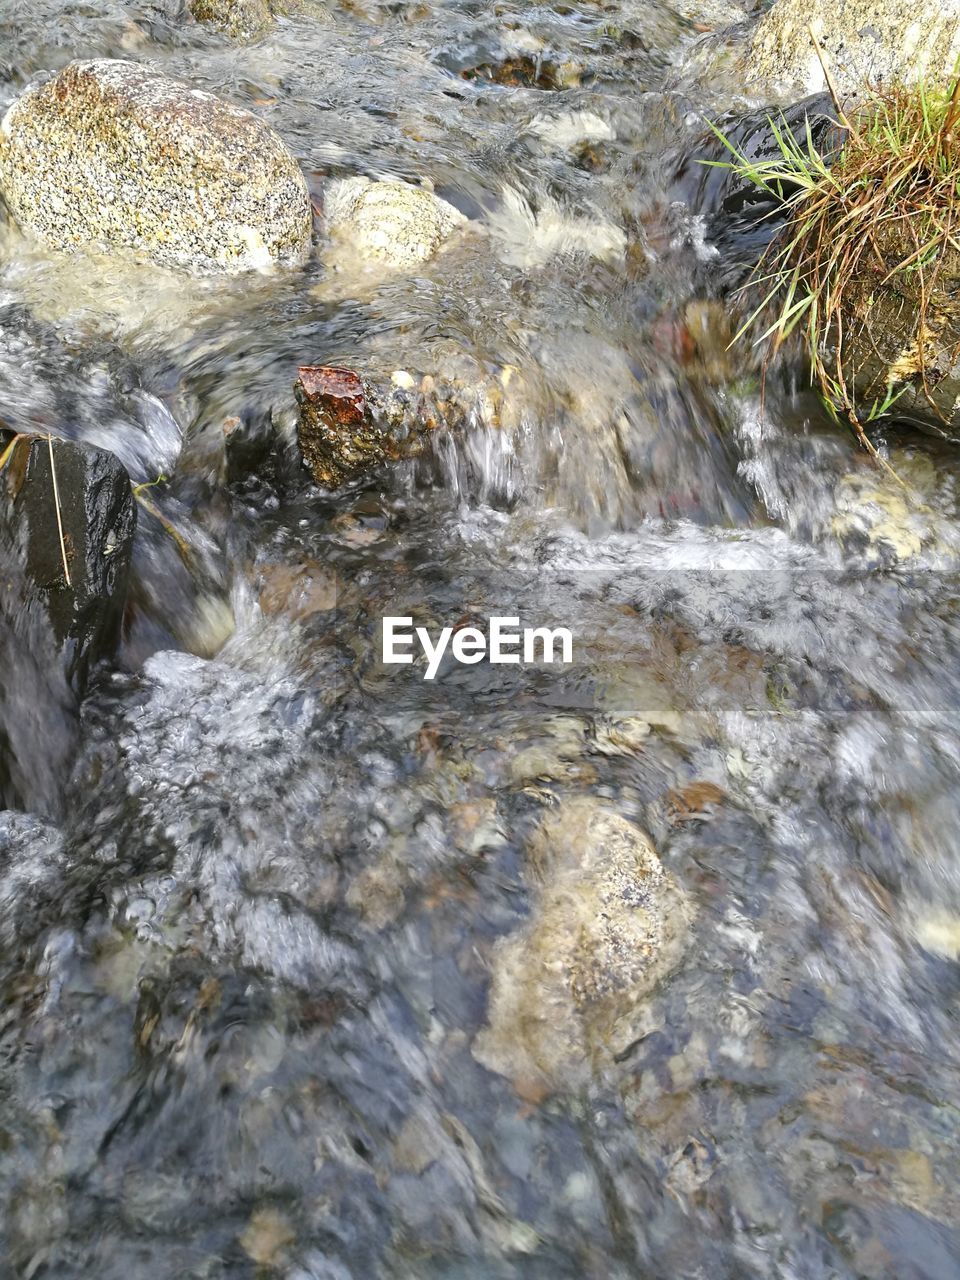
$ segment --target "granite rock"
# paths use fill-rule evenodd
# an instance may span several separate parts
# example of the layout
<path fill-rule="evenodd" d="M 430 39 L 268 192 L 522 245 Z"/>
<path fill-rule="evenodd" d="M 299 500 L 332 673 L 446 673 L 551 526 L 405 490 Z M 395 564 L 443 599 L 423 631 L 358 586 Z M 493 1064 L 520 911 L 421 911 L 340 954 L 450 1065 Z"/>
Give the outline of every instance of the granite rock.
<path fill-rule="evenodd" d="M 260 34 L 270 26 L 273 16 L 270 0 L 189 0 L 189 9 L 194 18 L 220 28 L 232 37 L 250 37 Z"/>
<path fill-rule="evenodd" d="M 146 256 L 159 264 L 198 273 L 232 273 L 302 262 L 309 253 L 312 222 L 310 202 L 302 172 L 278 135 L 258 117 L 213 96 L 127 60 L 74 61 L 48 81 L 29 88 L 9 109 L 0 126 L 0 188 L 18 225 L 48 247 L 78 250 L 91 246 Z"/>
<path fill-rule="evenodd" d="M 860 95 L 868 84 L 900 80 L 910 83 L 922 77 L 926 83 L 948 84 L 960 55 L 960 0 L 777 0 L 760 20 L 743 67 L 749 82 L 777 83 L 814 94 L 828 87 L 810 35 L 811 26 L 824 50 L 840 94 Z"/>

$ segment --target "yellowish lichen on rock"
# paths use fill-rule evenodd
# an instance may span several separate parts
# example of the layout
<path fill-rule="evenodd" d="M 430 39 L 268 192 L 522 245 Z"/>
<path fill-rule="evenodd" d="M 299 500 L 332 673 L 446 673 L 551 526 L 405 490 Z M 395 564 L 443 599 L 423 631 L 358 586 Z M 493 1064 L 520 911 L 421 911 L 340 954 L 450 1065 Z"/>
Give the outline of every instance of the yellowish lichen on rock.
<path fill-rule="evenodd" d="M 167 266 L 196 273 L 244 271 L 303 262 L 310 250 L 312 216 L 306 184 L 298 165 L 274 130 L 255 115 L 133 62 L 106 59 L 72 63 L 46 82 L 29 88 L 5 114 L 0 139 L 0 187 L 17 224 L 41 243 L 54 249 L 125 251 Z"/>
<path fill-rule="evenodd" d="M 848 474 L 841 479 L 834 494 L 835 512 L 831 521 L 831 533 L 839 539 L 860 538 L 869 549 L 897 562 L 915 560 L 923 554 L 945 550 L 949 535 L 934 508 L 923 501 L 923 494 L 929 491 L 935 481 L 934 469 L 928 460 L 900 455 L 893 458 L 896 475 L 874 468 Z"/>
<path fill-rule="evenodd" d="M 273 16 L 270 0 L 189 0 L 189 9 L 195 19 L 215 25 L 234 37 L 252 37 L 260 34 L 270 26 Z"/>
<path fill-rule="evenodd" d="M 596 800 L 586 799 L 565 802 L 545 819 L 530 842 L 531 869 L 539 891 L 530 924 L 495 947 L 487 1025 L 474 1042 L 473 1055 L 485 1066 L 512 1079 L 522 1092 L 573 1086 L 592 1068 L 612 1059 L 644 1032 L 645 1002 L 658 982 L 677 966 L 682 955 L 692 912 L 684 891 L 662 865 L 649 839 L 635 826 Z"/>
<path fill-rule="evenodd" d="M 296 1233 L 287 1217 L 278 1210 L 265 1206 L 255 1211 L 240 1238 L 240 1243 L 247 1256 L 260 1266 L 274 1267 L 286 1260 L 288 1248 L 296 1241 Z"/>

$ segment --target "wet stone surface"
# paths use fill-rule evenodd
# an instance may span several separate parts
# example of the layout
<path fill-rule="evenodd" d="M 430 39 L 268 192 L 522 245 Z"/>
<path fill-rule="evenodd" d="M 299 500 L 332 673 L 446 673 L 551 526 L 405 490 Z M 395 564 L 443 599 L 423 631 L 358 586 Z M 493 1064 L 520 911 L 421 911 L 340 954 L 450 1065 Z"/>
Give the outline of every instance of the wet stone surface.
<path fill-rule="evenodd" d="M 729 345 L 728 285 L 750 269 L 760 235 L 743 205 L 717 218 L 714 186 L 676 185 L 677 160 L 703 146 L 704 118 L 750 114 L 741 73 L 693 79 L 691 65 L 714 37 L 741 58 L 760 15 L 725 3 L 565 7 L 297 3 L 250 40 L 190 19 L 179 0 L 0 5 L 0 91 L 5 105 L 74 57 L 134 60 L 269 123 L 299 161 L 316 211 L 317 249 L 298 271 L 193 277 L 115 254 L 63 255 L 0 221 L 0 391 L 11 428 L 112 452 L 137 486 L 130 592 L 119 647 L 76 704 L 37 588 L 0 537 L 0 825 L 0 1272 L 16 1277 L 179 1280 L 944 1280 L 959 1253 L 956 974 L 959 912 L 960 460 L 948 442 L 884 424 L 874 439 L 909 489 L 903 489 L 830 423 L 789 366 L 760 375 L 755 352 Z M 379 621 L 391 613 L 432 629 L 486 624 L 492 614 L 575 628 L 577 658 L 567 669 L 442 665 L 435 680 L 381 662 Z M 324 193 L 355 180 L 431 192 L 470 222 L 403 269 L 325 232 Z M 319 372 L 316 469 L 303 467 L 293 382 L 299 365 Z M 460 74 L 510 63 L 575 72 L 555 89 Z"/>
<path fill-rule="evenodd" d="M 556 812 L 547 816 L 533 839 L 529 858 L 540 896 L 530 928 L 520 938 L 502 943 L 495 958 L 489 1012 L 490 1024 L 474 1044 L 474 1054 L 484 1065 L 510 1077 L 522 1091 L 571 1086 L 598 1050 L 614 1057 L 646 1033 L 642 1001 L 682 957 L 691 910 L 676 882 L 665 872 L 650 842 L 635 826 L 590 801 L 561 802 Z"/>
<path fill-rule="evenodd" d="M 67 678 L 82 692 L 92 667 L 112 655 L 118 643 L 127 593 L 136 513 L 129 477 L 120 463 L 110 453 L 60 440 L 21 436 L 13 439 L 0 479 L 4 487 L 5 509 L 2 514 L 6 535 L 23 547 L 23 570 L 39 590 L 55 641 L 64 649 Z"/>

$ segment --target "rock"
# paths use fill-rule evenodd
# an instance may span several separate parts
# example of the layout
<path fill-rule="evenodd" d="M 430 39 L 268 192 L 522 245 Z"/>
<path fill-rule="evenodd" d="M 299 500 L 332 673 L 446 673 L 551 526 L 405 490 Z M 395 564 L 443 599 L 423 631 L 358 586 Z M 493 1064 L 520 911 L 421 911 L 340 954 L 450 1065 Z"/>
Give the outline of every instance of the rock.
<path fill-rule="evenodd" d="M 360 176 L 329 183 L 324 193 L 324 209 L 327 225 L 332 237 L 365 261 L 378 263 L 395 270 L 408 270 L 431 258 L 454 231 L 466 222 L 464 216 L 451 205 L 424 188 L 395 180 L 373 181 Z"/>
<path fill-rule="evenodd" d="M 653 326 L 653 338 L 657 351 L 683 368 L 690 377 L 716 384 L 728 383 L 752 369 L 749 360 L 744 360 L 744 351 L 733 351 L 735 327 L 726 308 L 718 301 L 698 298 L 688 301 L 679 312 L 665 312 Z"/>
<path fill-rule="evenodd" d="M 949 518 L 942 514 L 943 500 L 939 492 L 938 469 L 924 451 L 890 448 L 887 458 L 893 473 L 874 467 L 861 467 L 839 479 L 833 494 L 834 510 L 828 528 L 829 534 L 843 543 L 846 552 L 857 551 L 871 563 L 887 567 L 924 558 L 928 563 L 948 560 L 955 564 L 958 538 Z"/>
<path fill-rule="evenodd" d="M 302 456 L 318 484 L 332 489 L 381 462 L 413 456 L 423 448 L 424 437 L 441 423 L 440 408 L 427 380 L 413 389 L 391 383 L 382 387 L 348 369 L 329 366 L 301 366 L 295 391 L 300 409 L 298 439 Z"/>
<path fill-rule="evenodd" d="M 239 1240 L 244 1251 L 253 1262 L 266 1268 L 274 1268 L 286 1261 L 288 1251 L 297 1239 L 297 1232 L 287 1217 L 275 1208 L 268 1206 L 257 1209 L 252 1215 Z"/>
<path fill-rule="evenodd" d="M 729 150 L 714 132 L 705 133 L 677 162 L 669 194 L 671 201 L 681 202 L 706 222 L 706 241 L 720 255 L 716 267 L 711 263 L 710 278 L 724 287 L 738 286 L 783 224 L 782 201 L 723 165 L 733 159 Z M 749 161 L 757 163 L 779 159 L 781 152 L 771 124 L 771 114 L 781 130 L 789 131 L 801 145 L 805 145 L 808 125 L 814 145 L 825 155 L 833 153 L 843 137 L 834 122 L 834 114 L 829 94 L 820 92 L 773 113 L 768 109 L 722 116 L 714 123 L 717 130 Z"/>
<path fill-rule="evenodd" d="M 144 255 L 159 264 L 197 273 L 241 271 L 301 263 L 309 254 L 312 218 L 306 183 L 296 163 L 278 135 L 255 115 L 131 61 L 100 60 L 71 63 L 50 80 L 30 88 L 10 107 L 0 126 L 0 182 L 7 204 L 20 227 L 50 248 L 82 249 L 90 246 Z"/>
<path fill-rule="evenodd" d="M 462 78 L 469 80 L 479 80 L 505 87 L 555 91 L 578 87 L 580 82 L 580 70 L 574 63 L 566 62 L 559 64 L 544 58 L 524 53 L 519 53 L 494 63 L 483 63 L 461 71 Z"/>
<path fill-rule="evenodd" d="M 13 441 L 2 473 L 0 491 L 4 520 L 22 550 L 24 572 L 40 591 L 56 643 L 63 647 L 67 679 L 81 692 L 92 666 L 110 656 L 119 638 L 128 580 L 136 515 L 128 474 L 112 454 L 63 440 L 21 435 Z"/>
<path fill-rule="evenodd" d="M 431 352 L 443 375 L 395 369 L 387 374 L 382 365 L 369 372 L 324 365 L 302 366 L 294 389 L 299 406 L 298 439 L 302 456 L 318 484 L 333 488 L 383 462 L 414 458 L 427 452 L 430 440 L 440 427 L 461 432 L 477 427 L 510 435 L 520 429 L 530 392 L 516 368 L 507 364 L 495 373 L 452 344 Z"/>
<path fill-rule="evenodd" d="M 948 85 L 954 75 L 960 51 L 960 0 L 777 0 L 760 20 L 742 68 L 750 82 L 778 83 L 796 87 L 809 94 L 825 89 L 827 84 L 809 32 L 811 25 L 824 51 L 840 94 L 861 95 L 867 85 L 900 80 L 911 84 L 921 78 L 928 84 Z"/>
<path fill-rule="evenodd" d="M 271 25 L 273 16 L 269 0 L 189 0 L 189 9 L 195 19 L 215 25 L 233 37 L 251 37 L 259 34 Z"/>
<path fill-rule="evenodd" d="M 584 799 L 563 802 L 539 827 L 530 845 L 531 867 L 539 889 L 530 924 L 495 947 L 487 1026 L 474 1041 L 473 1054 L 487 1068 L 509 1077 L 525 1094 L 577 1083 L 587 1068 L 613 1060 L 646 1031 L 644 1004 L 659 981 L 678 966 L 692 913 L 683 890 L 663 867 L 650 841 L 638 828 L 597 801 Z"/>
<path fill-rule="evenodd" d="M 76 743 L 76 695 L 70 690 L 40 592 L 24 573 L 22 548 L 0 521 L 0 673 L 0 756 L 0 810 L 17 809 L 50 817 L 60 816 L 62 783 Z M 0 848 L 6 837 L 0 819 Z"/>
<path fill-rule="evenodd" d="M 261 564 L 258 568 L 258 599 L 261 611 L 265 616 L 272 617 L 280 615 L 294 621 L 304 621 L 320 613 L 327 613 L 337 608 L 338 586 L 336 573 L 315 560 L 304 558 L 295 564 L 275 563 Z"/>
<path fill-rule="evenodd" d="M 960 440 L 960 251 L 950 247 L 942 250 L 938 273 L 903 270 L 890 275 L 883 288 L 877 289 L 878 271 L 873 259 L 845 291 L 843 361 L 845 375 L 855 388 L 860 413 L 876 402 L 883 403 L 891 391 L 897 396 L 889 411 L 892 417 L 953 441 Z M 913 254 L 913 242 L 905 225 L 891 221 L 875 238 L 884 262 L 883 275 Z M 927 331 L 921 336 L 917 329 L 922 287 L 927 289 Z"/>

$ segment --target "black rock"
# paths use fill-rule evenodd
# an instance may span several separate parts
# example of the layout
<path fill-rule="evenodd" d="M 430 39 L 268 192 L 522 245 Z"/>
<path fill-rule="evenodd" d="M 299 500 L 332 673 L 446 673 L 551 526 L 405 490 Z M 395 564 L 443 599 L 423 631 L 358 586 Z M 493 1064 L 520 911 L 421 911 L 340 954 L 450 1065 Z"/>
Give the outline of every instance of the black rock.
<path fill-rule="evenodd" d="M 722 282 L 726 287 L 738 283 L 752 268 L 783 223 L 783 191 L 776 195 L 759 187 L 728 168 L 715 166 L 733 160 L 732 154 L 716 134 L 707 131 L 695 146 L 680 157 L 670 191 L 670 197 L 706 219 L 706 240 L 719 251 Z M 746 159 L 756 162 L 775 160 L 781 155 L 773 124 L 784 134 L 789 133 L 806 150 L 808 125 L 814 146 L 828 159 L 835 154 L 844 135 L 837 123 L 829 94 L 814 95 L 782 109 L 763 109 L 743 115 L 726 115 L 715 122 L 716 128 Z"/>
<path fill-rule="evenodd" d="M 0 526 L 0 809 L 24 810 L 52 818 L 59 817 L 63 784 L 77 737 L 77 697 L 70 688 L 41 593 L 24 572 L 22 552 L 6 529 Z"/>
<path fill-rule="evenodd" d="M 55 642 L 61 649 L 66 677 L 75 692 L 81 695 L 93 665 L 112 654 L 120 635 L 137 511 L 128 474 L 120 462 L 108 452 L 62 440 L 36 436 L 19 436 L 13 443 L 1 476 L 2 523 L 19 551 L 24 577 L 38 589 Z"/>

